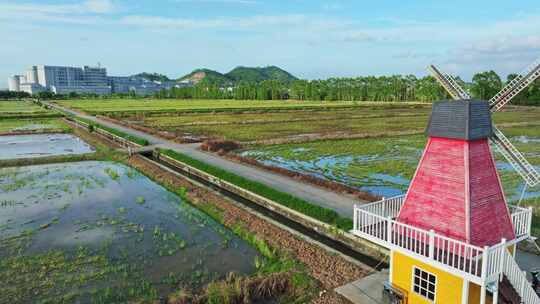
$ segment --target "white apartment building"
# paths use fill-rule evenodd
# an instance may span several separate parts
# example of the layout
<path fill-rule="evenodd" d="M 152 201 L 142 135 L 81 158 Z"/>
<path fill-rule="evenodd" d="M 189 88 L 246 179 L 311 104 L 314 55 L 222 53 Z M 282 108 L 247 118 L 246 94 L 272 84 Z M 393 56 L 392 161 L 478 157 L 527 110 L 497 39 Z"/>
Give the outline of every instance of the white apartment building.
<path fill-rule="evenodd" d="M 150 95 L 163 89 L 169 89 L 173 87 L 184 87 L 183 83 L 150 81 L 139 77 L 117 77 L 107 76 L 107 72 L 105 68 L 84 66 L 83 68 L 75 67 L 38 65 L 30 67 L 24 75 L 14 75 L 8 79 L 9 91 L 23 91 L 31 94 L 35 94 L 44 91 L 49 91 L 58 94 L 68 94 L 72 92 L 79 93 L 91 93 L 101 95 L 105 95 L 113 93 L 128 93 L 133 92 L 138 95 Z"/>
<path fill-rule="evenodd" d="M 12 76 L 8 80 L 9 90 L 14 91 L 24 91 L 33 94 L 43 91 L 50 91 L 59 94 L 66 94 L 71 92 L 82 93 L 111 94 L 111 88 L 108 83 L 107 73 L 105 68 L 97 67 L 92 67 L 86 66 L 82 68 L 76 67 L 54 66 L 39 65 L 30 67 L 26 72 L 25 76 L 19 75 Z"/>

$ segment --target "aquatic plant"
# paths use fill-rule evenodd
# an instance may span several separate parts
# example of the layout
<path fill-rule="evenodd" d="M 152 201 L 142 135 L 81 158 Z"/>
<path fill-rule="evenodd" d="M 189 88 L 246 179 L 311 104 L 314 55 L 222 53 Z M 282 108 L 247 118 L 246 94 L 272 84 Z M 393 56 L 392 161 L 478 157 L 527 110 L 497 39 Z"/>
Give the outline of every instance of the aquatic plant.
<path fill-rule="evenodd" d="M 110 168 L 105 168 L 104 170 L 107 175 L 112 179 L 116 181 L 117 180 L 121 177 L 120 176 L 114 169 Z"/>

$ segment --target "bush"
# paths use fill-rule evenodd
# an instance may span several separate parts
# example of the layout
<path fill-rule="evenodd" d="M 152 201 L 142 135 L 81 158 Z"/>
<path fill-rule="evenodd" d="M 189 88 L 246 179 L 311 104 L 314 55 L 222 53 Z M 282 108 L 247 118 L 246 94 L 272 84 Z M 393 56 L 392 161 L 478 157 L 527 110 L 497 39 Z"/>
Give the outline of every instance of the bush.
<path fill-rule="evenodd" d="M 237 142 L 233 141 L 221 140 L 206 140 L 208 141 L 204 141 L 201 145 L 201 150 L 205 151 L 216 152 L 220 151 L 223 153 L 227 153 L 238 149 L 242 146 Z"/>
<path fill-rule="evenodd" d="M 281 192 L 258 182 L 252 181 L 214 166 L 208 164 L 172 150 L 159 150 L 164 154 L 170 157 L 194 167 L 207 173 L 224 180 L 237 186 L 262 196 L 282 205 L 328 224 L 334 225 L 341 229 L 346 230 L 352 229 L 352 221 L 347 218 L 341 217 L 338 213 L 333 210 L 327 209 L 286 193 Z"/>

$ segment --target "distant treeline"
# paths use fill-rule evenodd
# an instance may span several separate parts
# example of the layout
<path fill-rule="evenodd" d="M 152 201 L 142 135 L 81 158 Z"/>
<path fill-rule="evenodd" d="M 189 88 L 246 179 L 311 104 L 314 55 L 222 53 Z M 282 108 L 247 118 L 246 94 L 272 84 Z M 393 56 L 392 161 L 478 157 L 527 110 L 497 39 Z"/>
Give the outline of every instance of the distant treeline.
<path fill-rule="evenodd" d="M 412 101 L 429 102 L 449 98 L 446 92 L 433 77 L 429 76 L 419 78 L 413 75 L 377 76 L 349 78 L 332 78 L 325 80 L 297 80 L 289 82 L 283 82 L 275 80 L 267 80 L 259 82 L 239 82 L 236 86 L 226 87 L 208 80 L 204 80 L 193 86 L 163 90 L 151 96 L 138 96 L 133 92 L 126 94 L 116 94 L 105 96 L 100 96 L 93 94 L 80 94 L 56 95 L 50 92 L 40 92 L 36 97 L 43 99 L 73 99 L 84 98 L 89 99 L 120 98 L 199 99 L 273 100 L 283 100 L 292 99 L 296 100 L 331 101 L 383 101 L 391 102 Z M 503 88 L 507 82 L 513 79 L 517 75 L 509 75 L 505 82 L 493 71 L 475 74 L 471 82 L 465 83 L 458 77 L 457 81 L 472 94 L 473 98 L 488 100 Z M 540 79 L 538 79 L 513 100 L 512 104 L 531 105 L 540 106 Z M 0 91 L 0 99 L 24 98 L 29 97 L 27 93 Z"/>
<path fill-rule="evenodd" d="M 19 99 L 30 98 L 31 96 L 31 95 L 25 92 L 14 92 L 6 90 L 0 90 L 0 99 L 8 100 L 11 99 Z"/>
<path fill-rule="evenodd" d="M 432 76 L 418 78 L 413 75 L 401 76 L 401 75 L 394 76 L 343 78 L 332 78 L 325 80 L 298 80 L 288 83 L 283 83 L 273 80 L 268 80 L 257 83 L 240 83 L 234 87 L 225 88 L 209 82 L 204 81 L 192 87 L 174 88 L 156 93 L 154 97 L 159 98 L 200 99 L 231 99 L 280 100 L 293 99 L 297 100 L 358 101 L 386 101 L 390 102 L 411 101 L 431 102 L 435 100 L 450 98 L 445 91 Z M 505 83 L 494 71 L 475 74 L 471 83 L 466 83 L 458 78 L 458 82 L 472 94 L 474 98 L 487 100 L 494 96 L 497 92 L 501 90 Z M 513 104 L 534 105 L 540 106 L 540 81 L 539 79 L 514 99 Z M 513 79 L 516 75 L 509 75 L 506 81 Z"/>

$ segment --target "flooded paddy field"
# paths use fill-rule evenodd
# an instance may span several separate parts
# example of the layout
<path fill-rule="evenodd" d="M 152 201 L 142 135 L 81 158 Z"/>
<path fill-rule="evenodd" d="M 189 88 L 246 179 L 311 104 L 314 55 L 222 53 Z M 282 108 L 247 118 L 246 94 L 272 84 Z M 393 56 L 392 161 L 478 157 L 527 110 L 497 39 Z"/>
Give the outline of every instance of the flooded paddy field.
<path fill-rule="evenodd" d="M 0 117 L 0 134 L 8 134 L 12 133 L 15 134 L 19 133 L 44 132 L 52 130 L 59 132 L 65 132 L 71 129 L 58 118 L 43 118 L 21 119 L 8 119 L 2 120 Z"/>
<path fill-rule="evenodd" d="M 48 110 L 30 101 L 14 100 L 15 101 L 7 100 L 0 100 L 0 116 L 16 115 L 21 114 L 44 114 L 48 112 Z"/>
<path fill-rule="evenodd" d="M 0 267 L 0 288 L 4 291 L 0 297 L 0 303 L 37 301 L 42 302 L 121 302 L 136 299 L 154 299 L 168 294 L 180 285 L 195 289 L 230 272 L 249 274 L 255 272 L 257 261 L 261 258 L 255 249 L 203 213 L 133 169 L 118 163 L 99 161 L 91 161 L 0 169 Z"/>
<path fill-rule="evenodd" d="M 94 152 L 94 149 L 87 143 L 83 140 L 71 134 L 30 134 L 28 135 L 12 135 L 0 136 L 0 160 L 41 157 L 50 156 L 65 155 L 84 154 Z"/>
<path fill-rule="evenodd" d="M 251 149 L 241 152 L 241 156 L 252 157 L 267 165 L 281 167 L 292 171 L 342 183 L 373 194 L 386 197 L 396 196 L 405 193 L 413 176 L 425 145 L 426 139 L 425 135 L 385 137 L 351 140 L 340 140 L 324 141 L 296 144 L 268 145 L 255 146 Z M 512 128 L 504 129 L 514 143 L 532 163 L 540 168 L 540 135 L 529 128 Z M 506 194 L 512 201 L 519 200 L 525 186 L 524 182 L 502 156 L 497 153 L 497 164 Z M 540 198 L 540 189 L 527 189 L 524 195 L 525 199 Z"/>

